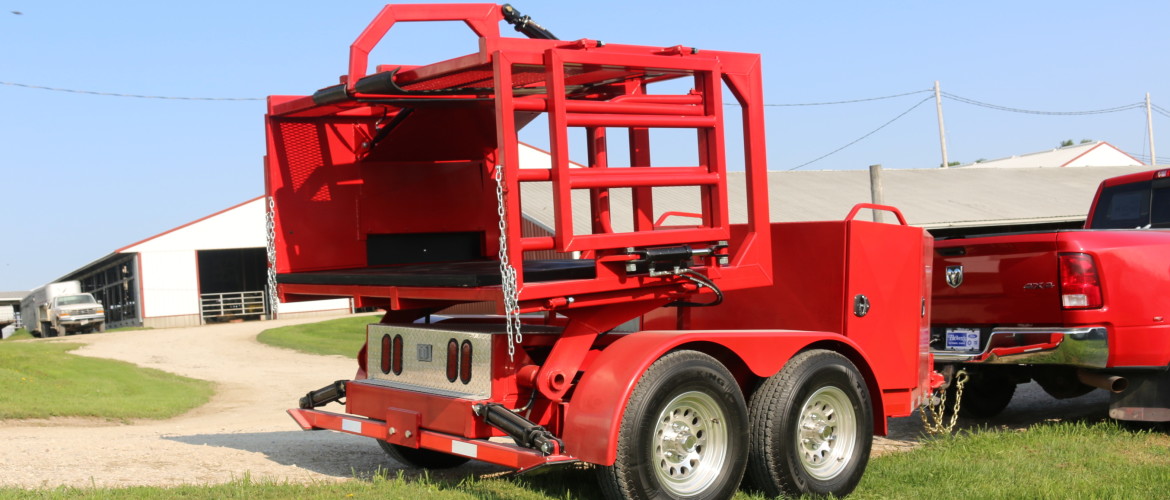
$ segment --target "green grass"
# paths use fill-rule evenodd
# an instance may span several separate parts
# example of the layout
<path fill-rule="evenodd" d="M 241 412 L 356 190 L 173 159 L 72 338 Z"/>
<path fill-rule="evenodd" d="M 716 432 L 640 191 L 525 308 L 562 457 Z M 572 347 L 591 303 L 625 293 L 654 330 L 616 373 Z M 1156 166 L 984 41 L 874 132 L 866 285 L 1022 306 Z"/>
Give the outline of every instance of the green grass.
<path fill-rule="evenodd" d="M 931 440 L 915 451 L 884 456 L 873 460 L 854 498 L 975 498 L 1000 499 L 1023 498 L 1039 499 L 1088 498 L 1165 498 L 1170 492 L 1170 437 L 1165 432 L 1133 430 L 1111 421 L 1097 423 L 1069 422 L 1039 424 L 1025 431 L 987 430 Z"/>
<path fill-rule="evenodd" d="M 215 485 L 167 487 L 132 487 L 112 489 L 63 487 L 31 491 L 14 488 L 0 488 L 0 500 L 12 498 L 125 499 L 292 499 L 368 499 L 372 500 L 395 499 L 459 499 L 539 500 L 599 498 L 600 494 L 591 471 L 577 470 L 531 477 L 499 479 L 480 479 L 472 477 L 450 480 L 436 479 L 425 476 L 408 478 L 400 472 L 384 471 L 369 479 L 332 483 L 326 482 L 304 485 L 273 481 L 255 480 L 246 477 L 225 484 Z"/>
<path fill-rule="evenodd" d="M 3 340 L 26 340 L 35 338 L 25 328 L 16 329 L 12 336 Z M 106 330 L 106 332 L 136 331 L 143 330 L 149 330 L 153 328 L 149 327 L 123 327 L 121 328 L 117 328 Z"/>
<path fill-rule="evenodd" d="M 1054 499 L 1077 498 L 1112 499 L 1165 498 L 1170 487 L 1170 437 L 1163 432 L 1129 430 L 1113 422 L 1081 423 L 1043 423 L 1026 430 L 986 430 L 930 440 L 916 450 L 873 458 L 863 480 L 850 499 L 948 498 L 953 499 Z M 222 485 L 171 487 L 136 487 L 116 489 L 66 488 L 36 490 L 0 489 L 0 499 L 15 498 L 188 499 L 419 499 L 593 499 L 600 494 L 591 470 L 571 469 L 515 478 L 481 479 L 471 477 L 446 480 L 426 476 L 407 478 L 401 473 L 383 472 L 369 478 L 341 482 L 300 485 L 269 481 L 254 481 L 247 477 Z M 764 500 L 758 493 L 739 492 L 735 500 Z"/>
<path fill-rule="evenodd" d="M 262 331 L 258 337 L 260 342 L 273 346 L 287 348 L 311 354 L 330 355 L 339 355 L 347 357 L 355 357 L 365 342 L 366 332 L 366 325 L 378 322 L 379 318 L 375 315 L 364 315 L 330 320 L 314 323 L 280 327 Z"/>
<path fill-rule="evenodd" d="M 0 345 L 0 413 L 0 419 L 17 419 L 63 417 L 90 417 L 115 420 L 140 418 L 161 419 L 175 416 L 206 403 L 213 393 L 213 385 L 209 382 L 191 379 L 119 361 L 91 358 L 69 354 L 80 344 L 53 342 L 5 342 Z"/>
<path fill-rule="evenodd" d="M 6 339 L 3 339 L 6 341 L 23 340 L 35 338 L 25 329 L 20 327 L 20 329 L 16 329 L 12 335 Z"/>

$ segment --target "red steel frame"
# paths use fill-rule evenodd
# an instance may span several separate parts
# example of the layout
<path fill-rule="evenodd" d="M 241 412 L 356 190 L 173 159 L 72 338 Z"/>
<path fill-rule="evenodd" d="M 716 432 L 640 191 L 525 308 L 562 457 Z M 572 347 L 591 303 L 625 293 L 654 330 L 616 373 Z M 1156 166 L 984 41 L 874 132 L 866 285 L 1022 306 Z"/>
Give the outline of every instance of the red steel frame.
<path fill-rule="evenodd" d="M 481 37 L 479 52 L 424 67 L 396 68 L 399 85 L 460 80 L 460 75 L 491 72 L 494 139 L 481 159 L 479 176 L 450 182 L 489 182 L 496 163 L 503 169 L 509 259 L 517 272 L 521 312 L 553 310 L 569 317 L 589 318 L 602 331 L 636 316 L 642 311 L 698 291 L 692 283 L 679 277 L 628 276 L 622 271 L 631 257 L 626 248 L 683 244 L 705 247 L 729 239 L 721 82 L 740 101 L 742 115 L 750 229 L 723 266 L 716 265 L 718 255 L 701 259 L 695 267 L 726 290 L 765 285 L 771 281 L 760 65 L 758 55 L 684 49 L 603 44 L 585 39 L 573 42 L 499 38 L 500 7 L 493 5 L 464 4 L 452 6 L 388 5 L 352 45 L 349 72 L 344 79 L 347 98 L 323 105 L 312 97 L 274 97 L 270 99 L 268 185 L 276 206 L 275 235 L 277 273 L 362 266 L 361 234 L 345 234 L 336 225 L 315 228 L 301 222 L 320 213 L 321 220 L 334 221 L 350 210 L 341 200 L 323 209 L 305 198 L 287 172 L 299 168 L 281 144 L 290 134 L 282 127 L 305 126 L 319 130 L 310 140 L 329 144 L 328 156 L 306 177 L 324 179 L 325 196 L 374 186 L 377 181 L 354 164 L 366 153 L 357 145 L 373 136 L 376 124 L 402 111 L 394 105 L 369 105 L 360 101 L 387 97 L 357 93 L 357 81 L 364 76 L 368 53 L 396 21 L 463 20 Z M 330 296 L 355 296 L 359 305 L 381 305 L 397 310 L 433 308 L 450 303 L 500 300 L 499 287 L 448 288 L 339 285 L 282 284 L 279 290 L 285 301 Z M 524 283 L 524 251 L 578 252 L 595 261 L 596 278 L 587 282 Z M 698 186 L 701 191 L 701 224 L 671 228 L 655 227 L 651 189 L 666 186 Z M 695 129 L 701 165 L 686 167 L 649 166 L 649 129 L 658 127 Z M 521 237 L 520 182 L 551 181 L 555 200 L 556 236 Z M 517 115 L 526 112 L 546 113 L 549 125 L 553 169 L 520 169 Z M 616 188 L 631 188 L 636 216 L 632 233 L 603 232 L 610 227 L 609 191 Z M 631 168 L 608 168 L 604 142 L 606 126 L 630 129 Z M 571 191 L 589 190 L 597 234 L 574 234 Z M 568 128 L 584 128 L 589 136 L 589 169 L 569 168 Z M 485 257 L 491 256 L 498 231 L 492 218 L 494 206 L 458 206 L 478 218 L 485 237 Z M 694 80 L 695 90 L 683 95 L 646 95 L 646 83 L 686 77 Z M 412 212 L 416 227 L 444 228 L 446 216 Z M 619 308 L 592 309 L 633 300 L 644 306 L 614 314 Z M 468 96 L 411 96 L 414 100 L 457 101 Z M 570 91 L 569 86 L 597 85 L 597 92 Z M 368 215 L 359 211 L 349 216 L 364 220 Z M 327 262 L 314 256 L 329 255 Z"/>
<path fill-rule="evenodd" d="M 485 4 L 387 6 L 352 45 L 348 70 L 340 85 L 311 96 L 274 96 L 269 99 L 266 185 L 273 202 L 278 275 L 365 267 L 365 241 L 368 234 L 475 231 L 483 232 L 483 259 L 494 259 L 499 248 L 494 170 L 502 168 L 507 256 L 517 272 L 520 313 L 542 312 L 565 329 L 557 338 L 532 341 L 549 349 L 539 365 L 519 348 L 514 360 L 503 354 L 493 359 L 493 401 L 517 404 L 518 392 L 537 391 L 541 396 L 528 418 L 565 437 L 573 458 L 482 440 L 499 432 L 471 419 L 472 401 L 442 398 L 363 384 L 365 366 L 349 386 L 347 411 L 365 418 L 313 410 L 289 410 L 301 427 L 335 429 L 404 445 L 451 452 L 522 469 L 577 459 L 613 463 L 614 415 L 636 380 L 631 374 L 666 350 L 690 341 L 722 346 L 731 352 L 758 353 L 731 368 L 740 379 L 775 374 L 792 353 L 807 345 L 837 345 L 855 354 L 860 367 L 868 364 L 863 346 L 832 332 L 740 332 L 705 341 L 703 332 L 639 334 L 620 339 L 638 352 L 621 356 L 597 348 L 616 341 L 600 334 L 673 301 L 711 299 L 712 292 L 676 275 L 626 274 L 632 248 L 684 245 L 718 249 L 689 263 L 725 292 L 770 286 L 773 268 L 772 227 L 769 222 L 760 59 L 758 55 L 668 47 L 604 44 L 590 40 L 565 41 L 506 38 L 499 36 L 500 6 Z M 370 51 L 397 21 L 463 20 L 479 37 L 478 52 L 427 66 L 378 66 L 378 73 L 407 91 L 442 90 L 448 93 L 361 93 Z M 352 296 L 358 305 L 387 307 L 385 322 L 408 322 L 454 303 L 491 302 L 503 313 L 502 287 L 383 286 L 342 283 L 278 285 L 283 301 Z M 723 94 L 724 88 L 739 102 L 748 223 L 732 230 L 729 213 Z M 524 282 L 525 251 L 575 253 L 594 264 L 594 279 Z M 551 182 L 555 214 L 555 236 L 521 235 L 521 183 Z M 658 127 L 695 130 L 698 166 L 651 166 L 649 131 Z M 547 116 L 552 169 L 520 169 L 518 132 L 536 113 Z M 655 213 L 654 187 L 697 186 L 700 214 Z M 580 418 L 569 418 L 566 397 L 575 375 L 583 370 L 594 383 L 573 398 L 589 398 L 606 386 L 607 403 L 595 407 L 573 406 Z M 615 233 L 610 193 L 615 189 L 629 189 L 632 195 L 633 231 Z M 875 418 L 882 433 L 887 415 L 912 411 L 916 380 L 907 380 Z M 611 167 L 606 145 L 608 128 L 627 128 L 630 167 Z M 409 106 L 419 133 L 405 126 L 392 146 L 372 146 L 381 126 L 404 117 Z M 573 223 L 573 191 L 589 192 L 591 234 L 579 234 Z M 582 128 L 587 139 L 587 168 L 570 168 L 569 128 Z M 686 94 L 650 94 L 648 84 L 683 78 L 694 83 Z M 691 226 L 661 226 L 671 214 L 698 219 Z M 875 392 L 884 380 L 869 375 Z"/>

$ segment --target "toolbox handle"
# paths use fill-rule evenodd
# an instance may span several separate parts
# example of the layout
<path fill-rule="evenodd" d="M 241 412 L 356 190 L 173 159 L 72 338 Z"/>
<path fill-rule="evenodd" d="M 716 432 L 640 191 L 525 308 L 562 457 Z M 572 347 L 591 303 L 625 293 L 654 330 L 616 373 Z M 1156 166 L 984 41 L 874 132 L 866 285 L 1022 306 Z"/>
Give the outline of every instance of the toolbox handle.
<path fill-rule="evenodd" d="M 350 46 L 349 68 L 345 84 L 348 91 L 353 93 L 356 82 L 367 74 L 369 54 L 396 22 L 446 21 L 463 21 L 481 38 L 499 38 L 499 24 L 503 17 L 500 5 L 494 4 L 409 4 L 401 5 L 391 4 L 384 7 L 374 19 Z"/>
<path fill-rule="evenodd" d="M 845 219 L 847 222 L 853 220 L 859 211 L 863 209 L 879 210 L 893 213 L 897 218 L 900 224 L 905 226 L 908 225 L 902 213 L 897 208 L 892 206 L 867 203 L 859 203 L 854 206 Z"/>

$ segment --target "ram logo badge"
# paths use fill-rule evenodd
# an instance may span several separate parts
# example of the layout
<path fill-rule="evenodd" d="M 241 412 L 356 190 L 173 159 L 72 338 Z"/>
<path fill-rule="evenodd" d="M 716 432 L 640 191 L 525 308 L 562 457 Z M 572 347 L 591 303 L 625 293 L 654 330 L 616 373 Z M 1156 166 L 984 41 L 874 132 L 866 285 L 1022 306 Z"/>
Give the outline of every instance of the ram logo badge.
<path fill-rule="evenodd" d="M 945 280 L 948 285 L 953 288 L 958 288 L 963 283 L 964 277 L 963 266 L 959 265 L 947 266 L 945 272 Z"/>

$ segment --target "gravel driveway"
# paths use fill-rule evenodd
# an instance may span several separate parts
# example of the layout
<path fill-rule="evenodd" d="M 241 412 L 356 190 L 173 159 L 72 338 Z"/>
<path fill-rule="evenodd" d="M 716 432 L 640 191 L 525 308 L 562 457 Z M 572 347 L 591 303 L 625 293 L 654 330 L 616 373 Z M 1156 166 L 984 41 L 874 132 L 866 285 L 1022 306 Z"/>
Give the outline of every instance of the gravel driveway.
<path fill-rule="evenodd" d="M 335 432 L 303 432 L 285 412 L 306 392 L 335 380 L 352 378 L 356 365 L 353 359 L 337 356 L 313 356 L 259 344 L 254 338 L 263 329 L 321 320 L 322 318 L 226 324 L 191 328 L 116 332 L 78 336 L 55 340 L 86 344 L 74 352 L 81 355 L 121 360 L 219 384 L 211 403 L 178 417 L 163 421 L 112 422 L 72 418 L 2 422 L 0 436 L 0 486 L 28 487 L 165 485 L 223 483 L 248 475 L 253 479 L 301 482 L 343 480 L 401 466 L 388 459 L 373 440 Z M 1033 385 L 1022 386 L 1010 408 L 988 424 L 1016 427 L 1056 417 L 1104 417 L 1106 396 L 1100 391 L 1072 400 L 1054 401 Z M 890 437 L 875 440 L 875 452 L 882 453 L 913 447 L 921 431 L 921 421 L 915 416 L 894 420 Z M 487 464 L 474 462 L 452 472 L 456 474 L 479 474 L 503 470 Z M 325 410 L 344 411 L 336 402 Z"/>

